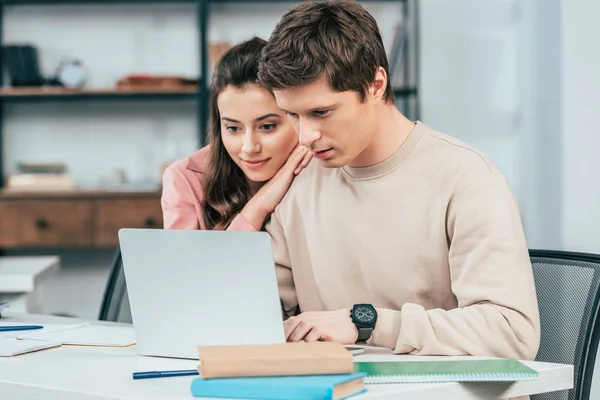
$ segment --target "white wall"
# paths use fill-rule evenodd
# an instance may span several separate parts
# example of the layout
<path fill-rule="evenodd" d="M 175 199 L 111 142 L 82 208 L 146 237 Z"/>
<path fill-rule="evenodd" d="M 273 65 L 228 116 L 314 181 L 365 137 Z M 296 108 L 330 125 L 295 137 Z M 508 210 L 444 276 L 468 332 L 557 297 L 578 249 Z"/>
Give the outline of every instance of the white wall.
<path fill-rule="evenodd" d="M 600 2 L 593 0 L 563 1 L 562 6 L 563 30 L 562 40 L 563 58 L 563 69 L 562 90 L 564 95 L 562 128 L 563 136 L 562 156 L 564 163 L 562 179 L 563 187 L 564 212 L 562 221 L 564 229 L 563 243 L 565 248 L 581 251 L 600 252 L 600 180 L 598 176 L 600 172 L 600 126 L 598 119 L 600 107 L 600 29 L 596 16 L 600 13 Z"/>
<path fill-rule="evenodd" d="M 563 71 L 562 62 L 562 51 L 561 0 L 548 0 L 543 3 L 537 0 L 524 0 L 523 5 L 523 15 L 521 32 L 522 42 L 521 82 L 523 89 L 523 119 L 525 126 L 524 135 L 527 151 L 523 152 L 523 164 L 528 169 L 530 180 L 526 188 L 525 216 L 528 227 L 528 240 L 532 248 L 563 249 L 563 236 L 562 217 L 564 210 L 562 176 L 562 107 L 563 103 L 562 82 Z"/>
<path fill-rule="evenodd" d="M 524 54 L 528 55 L 522 68 L 524 83 L 527 87 L 524 115 L 529 127 L 525 136 L 530 143 L 528 152 L 533 178 L 526 197 L 531 247 L 600 253 L 600 186 L 596 177 L 600 164 L 597 151 L 600 146 L 599 130 L 596 116 L 600 106 L 600 95 L 597 90 L 600 83 L 600 29 L 591 16 L 600 12 L 600 3 L 592 0 L 582 1 L 552 0 L 522 0 L 526 16 L 524 34 L 529 39 L 524 45 Z"/>
<path fill-rule="evenodd" d="M 106 182 L 116 170 L 123 169 L 131 180 L 159 180 L 161 163 L 190 154 L 197 146 L 197 103 L 193 100 L 180 101 L 110 102 L 95 101 L 42 103 L 38 104 L 12 104 L 5 107 L 5 170 L 13 173 L 15 161 L 64 161 L 80 184 L 91 187 Z M 156 5 L 115 5 L 6 7 L 4 37 L 6 43 L 33 43 L 39 47 L 42 70 L 47 75 L 53 74 L 56 66 L 63 57 L 78 57 L 87 66 L 89 75 L 88 86 L 95 88 L 112 87 L 121 76 L 132 73 L 178 74 L 196 78 L 199 70 L 199 48 L 195 6 L 190 4 Z M 290 7 L 290 3 L 245 5 L 235 4 L 213 6 L 209 36 L 210 40 L 238 42 L 255 35 L 267 38 L 282 14 Z M 391 41 L 394 26 L 401 14 L 399 5 L 378 3 L 366 5 L 380 23 L 386 44 Z"/>
<path fill-rule="evenodd" d="M 422 0 L 422 118 L 433 127 L 455 136 L 489 154 L 506 176 L 519 202 L 530 248 L 559 249 L 600 253 L 600 186 L 594 178 L 600 169 L 598 124 L 595 117 L 600 106 L 600 28 L 592 19 L 600 10 L 600 1 L 535 0 L 499 0 L 492 2 L 473 0 Z"/>
<path fill-rule="evenodd" d="M 421 84 L 422 119 L 433 128 L 456 137 L 489 155 L 507 178 L 515 195 L 519 201 L 524 217 L 526 230 L 530 229 L 527 219 L 528 213 L 528 187 L 532 177 L 523 154 L 529 152 L 526 126 L 522 111 L 524 103 L 521 66 L 523 58 L 521 41 L 523 20 L 522 5 L 519 0 L 500 0 L 483 2 L 479 0 L 421 0 L 422 61 Z"/>

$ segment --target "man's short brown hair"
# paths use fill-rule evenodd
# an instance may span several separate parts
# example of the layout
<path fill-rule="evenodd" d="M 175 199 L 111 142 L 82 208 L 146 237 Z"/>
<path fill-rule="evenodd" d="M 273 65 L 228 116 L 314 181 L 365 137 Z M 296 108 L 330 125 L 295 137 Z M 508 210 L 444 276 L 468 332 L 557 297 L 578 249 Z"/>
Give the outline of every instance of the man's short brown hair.
<path fill-rule="evenodd" d="M 395 101 L 388 71 L 388 61 L 378 26 L 374 18 L 358 2 L 347 0 L 332 0 L 324 2 L 311 1 L 303 3 L 287 12 L 276 26 L 263 52 L 258 74 L 260 82 L 265 86 L 275 90 L 313 83 L 326 75 L 332 90 L 341 91 L 353 90 L 359 94 L 361 101 L 365 100 L 369 86 L 374 80 L 377 67 L 383 67 L 388 74 L 387 85 L 383 98 L 390 103 Z"/>

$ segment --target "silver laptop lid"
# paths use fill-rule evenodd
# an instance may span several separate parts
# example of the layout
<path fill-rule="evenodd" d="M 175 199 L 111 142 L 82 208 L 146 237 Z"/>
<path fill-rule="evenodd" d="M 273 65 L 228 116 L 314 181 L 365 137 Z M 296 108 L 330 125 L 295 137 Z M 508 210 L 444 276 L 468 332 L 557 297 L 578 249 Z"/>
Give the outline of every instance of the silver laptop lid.
<path fill-rule="evenodd" d="M 242 232 L 220 231 L 140 229 L 120 229 L 119 236 L 124 270 L 138 350 L 143 355 L 198 359 L 197 345 L 227 345 L 283 343 L 285 338 L 270 237 L 266 232 Z"/>

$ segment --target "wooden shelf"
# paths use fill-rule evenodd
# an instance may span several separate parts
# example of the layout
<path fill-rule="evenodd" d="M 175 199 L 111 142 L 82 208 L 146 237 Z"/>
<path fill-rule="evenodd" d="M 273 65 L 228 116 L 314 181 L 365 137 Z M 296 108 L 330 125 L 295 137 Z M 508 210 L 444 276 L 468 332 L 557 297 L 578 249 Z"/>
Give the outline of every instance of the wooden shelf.
<path fill-rule="evenodd" d="M 47 191 L 12 191 L 5 189 L 0 189 L 0 199 L 20 199 L 18 200 L 27 199 L 92 199 L 115 198 L 155 198 L 160 197 L 161 191 L 134 191 L 102 190 L 81 190 Z"/>
<path fill-rule="evenodd" d="M 0 89 L 0 99 L 7 101 L 29 101 L 50 100 L 93 99 L 100 100 L 137 99 L 143 100 L 148 99 L 164 100 L 173 99 L 192 99 L 198 97 L 197 87 L 191 86 L 176 89 L 168 88 L 161 89 L 161 88 L 126 90 L 122 89 L 89 89 L 77 90 L 61 88 L 37 88 L 33 87 L 19 88 L 6 88 Z M 397 87 L 393 89 L 396 97 L 407 97 L 417 94 L 417 89 L 413 87 Z"/>
<path fill-rule="evenodd" d="M 105 100 L 134 99 L 144 100 L 145 99 L 165 100 L 174 99 L 193 99 L 197 97 L 198 93 L 197 87 L 189 85 L 175 88 L 167 87 L 162 88 L 134 89 L 116 89 L 112 88 L 102 89 L 69 89 L 57 87 L 14 87 L 0 89 L 0 99 L 7 101 L 28 101 L 51 100 Z"/>

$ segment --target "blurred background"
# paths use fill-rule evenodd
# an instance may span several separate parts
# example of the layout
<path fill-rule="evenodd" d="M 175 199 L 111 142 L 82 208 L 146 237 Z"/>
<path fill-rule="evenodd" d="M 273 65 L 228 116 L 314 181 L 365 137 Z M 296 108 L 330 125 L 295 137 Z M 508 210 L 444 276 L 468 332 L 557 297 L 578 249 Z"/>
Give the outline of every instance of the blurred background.
<path fill-rule="evenodd" d="M 117 243 L 116 231 L 122 227 L 163 227 L 160 206 L 160 177 L 165 166 L 204 145 L 207 109 L 207 89 L 213 64 L 227 48 L 256 34 L 266 39 L 283 13 L 295 3 L 290 1 L 172 1 L 0 0 L 3 85 L 0 91 L 0 170 L 4 178 L 0 195 L 0 251 L 2 256 L 58 256 L 61 268 L 45 278 L 43 300 L 36 311 L 96 319 Z M 600 109 L 600 27 L 594 19 L 600 12 L 600 2 L 589 0 L 401 0 L 362 2 L 378 21 L 390 61 L 398 108 L 412 119 L 418 119 L 489 154 L 509 180 L 520 207 L 530 248 L 551 249 L 600 253 L 600 186 L 596 177 L 600 169 L 597 113 Z M 16 296 L 7 288 L 3 297 Z"/>

